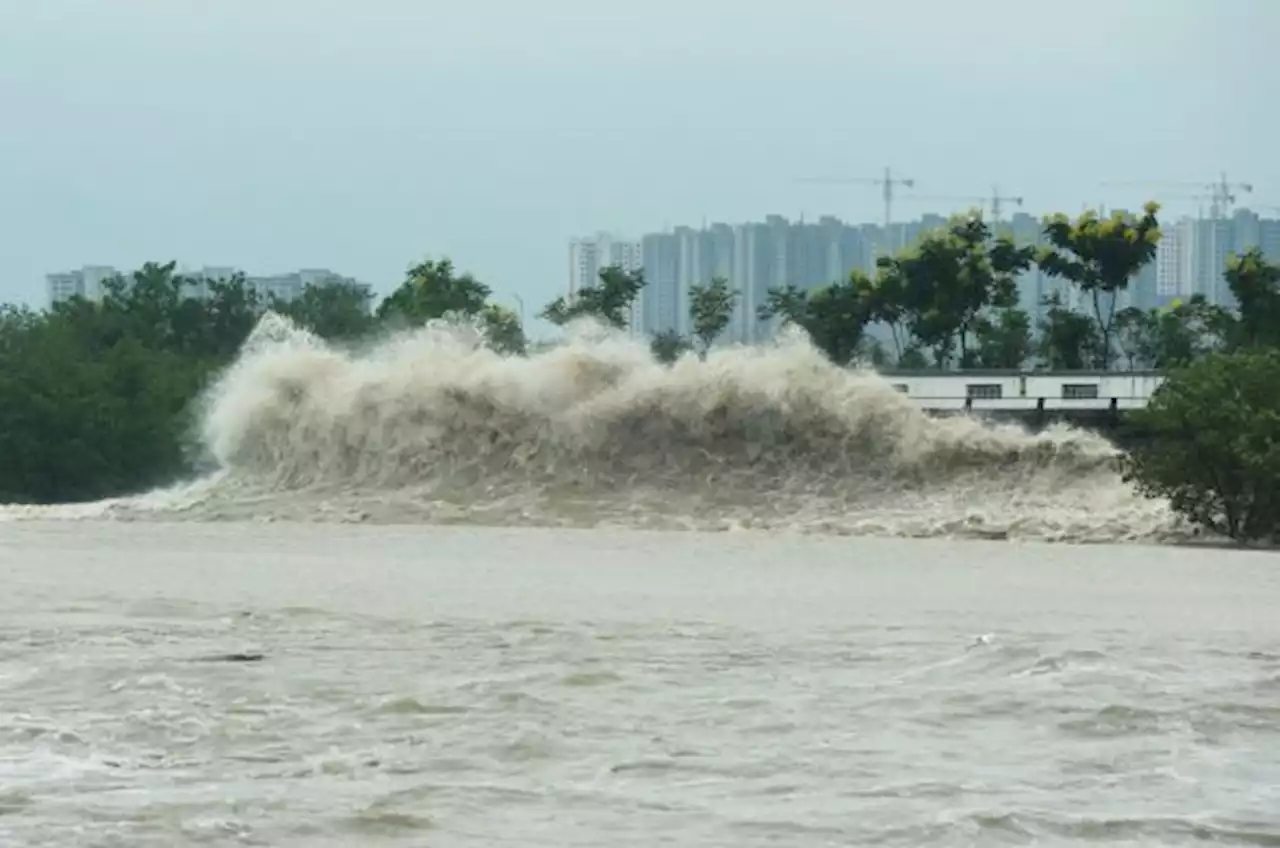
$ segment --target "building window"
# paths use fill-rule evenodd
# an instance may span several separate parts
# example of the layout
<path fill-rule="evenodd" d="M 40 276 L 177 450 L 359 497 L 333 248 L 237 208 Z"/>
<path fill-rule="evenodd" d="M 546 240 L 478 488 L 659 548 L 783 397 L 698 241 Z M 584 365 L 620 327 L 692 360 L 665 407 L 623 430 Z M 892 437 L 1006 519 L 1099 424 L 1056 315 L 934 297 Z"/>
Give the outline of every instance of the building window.
<path fill-rule="evenodd" d="M 969 399 L 982 399 L 989 400 L 1002 398 L 1002 385 L 998 383 L 993 384 L 966 384 L 966 394 Z"/>
<path fill-rule="evenodd" d="M 1097 399 L 1099 396 L 1099 386 L 1096 384 L 1062 384 L 1062 399 Z"/>
<path fill-rule="evenodd" d="M 909 388 L 907 384 L 897 383 L 892 385 L 896 391 L 905 394 L 909 394 Z"/>

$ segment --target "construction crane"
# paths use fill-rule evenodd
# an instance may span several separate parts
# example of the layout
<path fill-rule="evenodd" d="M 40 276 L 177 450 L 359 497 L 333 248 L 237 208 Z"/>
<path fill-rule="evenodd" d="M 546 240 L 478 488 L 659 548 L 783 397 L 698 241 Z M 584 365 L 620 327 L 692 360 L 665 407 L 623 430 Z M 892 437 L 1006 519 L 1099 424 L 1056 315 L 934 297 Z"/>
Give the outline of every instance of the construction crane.
<path fill-rule="evenodd" d="M 884 209 L 884 225 L 887 231 L 892 221 L 892 209 L 896 187 L 913 188 L 916 180 L 908 178 L 895 178 L 889 167 L 885 167 L 882 177 L 873 178 L 867 177 L 814 177 L 800 178 L 797 182 L 828 184 L 844 184 L 877 185 L 881 187 Z"/>
<path fill-rule="evenodd" d="M 1208 202 L 1212 211 L 1214 203 L 1222 204 L 1226 202 L 1234 202 L 1235 198 L 1233 194 L 1224 198 L 1220 193 L 1214 192 L 1212 193 L 1197 193 L 1177 195 L 1165 195 L 1166 199 L 1171 200 L 1175 200 L 1194 201 L 1198 203 Z"/>
<path fill-rule="evenodd" d="M 1106 187 L 1188 188 L 1207 189 L 1211 192 L 1208 197 L 1211 201 L 1211 217 L 1216 220 L 1225 217 L 1231 204 L 1236 200 L 1235 192 L 1250 193 L 1254 190 L 1252 184 L 1243 182 L 1229 182 L 1224 171 L 1218 180 L 1209 183 L 1144 181 L 1114 181 L 1101 183 Z"/>
<path fill-rule="evenodd" d="M 931 202 L 966 203 L 990 207 L 993 223 L 999 223 L 1004 203 L 1011 203 L 1016 206 L 1022 206 L 1025 198 L 1018 196 L 1002 195 L 998 187 L 993 187 L 991 195 L 985 197 L 981 196 L 918 195 L 912 195 L 911 200 Z"/>

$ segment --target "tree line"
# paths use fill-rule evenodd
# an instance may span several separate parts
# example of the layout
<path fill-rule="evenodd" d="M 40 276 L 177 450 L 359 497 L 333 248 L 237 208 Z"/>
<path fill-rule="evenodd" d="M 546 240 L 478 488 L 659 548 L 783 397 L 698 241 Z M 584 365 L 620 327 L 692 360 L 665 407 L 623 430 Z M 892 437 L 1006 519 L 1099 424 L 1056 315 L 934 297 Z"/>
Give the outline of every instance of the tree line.
<path fill-rule="evenodd" d="M 463 318 L 475 324 L 492 347 L 509 354 L 523 354 L 526 344 L 519 316 L 491 300 L 491 289 L 468 274 L 459 274 L 448 260 L 425 261 L 409 268 L 403 282 L 374 309 L 371 292 L 363 286 L 339 281 L 307 286 L 296 299 L 284 300 L 257 291 L 241 274 L 225 280 L 189 279 L 175 271 L 176 263 L 148 263 L 130 275 L 104 281 L 101 299 L 70 298 L 42 311 L 0 305 L 0 501 L 45 503 L 90 500 L 171 483 L 191 474 L 198 455 L 190 439 L 198 397 L 216 375 L 231 362 L 262 315 L 270 308 L 326 340 L 345 344 L 386 331 L 421 325 L 430 320 Z"/>

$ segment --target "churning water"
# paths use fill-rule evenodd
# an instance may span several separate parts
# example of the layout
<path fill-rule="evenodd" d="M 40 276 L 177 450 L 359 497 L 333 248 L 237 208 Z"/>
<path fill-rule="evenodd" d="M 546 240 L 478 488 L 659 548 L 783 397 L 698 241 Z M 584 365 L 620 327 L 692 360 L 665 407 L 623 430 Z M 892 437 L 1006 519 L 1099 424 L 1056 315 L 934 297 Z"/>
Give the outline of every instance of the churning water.
<path fill-rule="evenodd" d="M 963 419 L 931 420 L 876 376 L 834 369 L 800 338 L 661 367 L 637 344 L 584 328 L 565 346 L 528 358 L 498 358 L 457 328 L 432 328 L 355 352 L 333 349 L 268 315 L 235 365 L 208 391 L 198 440 L 212 470 L 196 483 L 86 506 L 0 508 L 0 846 L 486 846 L 1170 845 L 1202 843 L 1280 845 L 1280 574 L 1272 555 L 1166 545 L 1045 545 L 1022 541 L 1160 542 L 1181 537 L 1164 504 L 1139 498 L 1116 477 L 1113 448 L 1096 435 L 1064 429 L 1037 435 Z"/>
<path fill-rule="evenodd" d="M 1280 572 L 1270 554 L 1149 546 L 1086 546 L 848 538 L 778 534 L 215 523 L 20 522 L 0 533 L 0 845 L 171 848 L 175 846 L 426 846 L 454 848 L 594 846 L 1103 845 L 1280 844 Z"/>
<path fill-rule="evenodd" d="M 208 393 L 199 441 L 217 472 L 196 484 L 140 497 L 52 511 L 8 508 L 7 518 L 97 516 L 144 518 L 340 520 L 514 525 L 787 530 L 860 535 L 983 537 L 1092 542 L 1155 541 L 1181 537 L 1164 503 L 1141 498 L 1118 479 L 1114 447 L 1096 434 L 1063 428 L 1032 435 L 1016 426 L 929 417 L 876 375 L 835 368 L 798 333 L 770 346 L 715 350 L 704 363 L 691 356 L 669 368 L 654 362 L 645 344 L 579 326 L 568 344 L 525 358 L 496 356 L 460 327 L 433 326 L 354 353 L 330 347 L 275 315 L 268 315 L 248 341 L 241 357 Z"/>

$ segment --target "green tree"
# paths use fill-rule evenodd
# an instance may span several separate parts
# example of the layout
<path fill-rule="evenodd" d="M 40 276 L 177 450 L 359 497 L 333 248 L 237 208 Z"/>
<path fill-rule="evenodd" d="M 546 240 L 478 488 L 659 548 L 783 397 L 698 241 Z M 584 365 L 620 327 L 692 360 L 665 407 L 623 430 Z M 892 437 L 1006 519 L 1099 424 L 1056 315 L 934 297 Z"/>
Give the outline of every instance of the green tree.
<path fill-rule="evenodd" d="M 1231 345 L 1237 349 L 1257 346 L 1280 347 L 1280 265 L 1268 262 L 1259 248 L 1254 248 L 1241 255 L 1229 256 L 1224 277 L 1239 307 L 1239 316 L 1231 334 Z"/>
<path fill-rule="evenodd" d="M 59 321 L 75 328 L 74 335 L 93 350 L 104 351 L 128 337 L 148 350 L 172 352 L 198 359 L 230 359 L 261 316 L 263 304 L 241 274 L 226 280 L 203 281 L 183 277 L 174 273 L 175 263 L 147 263 L 127 277 L 120 276 L 104 281 L 100 302 L 76 298 L 56 304 L 50 311 Z"/>
<path fill-rule="evenodd" d="M 757 309 L 757 317 L 763 321 L 780 318 L 805 330 L 816 347 L 821 350 L 837 365 L 848 365 L 861 351 L 866 326 L 871 319 L 870 302 L 865 295 L 867 287 L 851 276 L 849 280 L 818 288 L 807 292 L 792 286 L 768 290 L 766 302 Z"/>
<path fill-rule="evenodd" d="M 87 500 L 151 487 L 177 478 L 188 470 L 186 449 L 190 404 L 208 377 L 212 364 L 171 350 L 149 348 L 135 335 L 106 338 L 99 327 L 88 321 L 89 308 L 40 316 L 9 314 L 0 327 L 0 501 L 49 502 Z"/>
<path fill-rule="evenodd" d="M 994 369 L 1021 369 L 1031 356 L 1033 343 L 1030 317 L 1026 312 L 1015 307 L 997 310 L 993 315 L 981 315 L 975 328 L 975 334 L 978 345 L 975 360 L 978 367 Z"/>
<path fill-rule="evenodd" d="M 808 318 L 809 304 L 809 293 L 793 285 L 787 285 L 782 287 L 769 288 L 766 293 L 766 301 L 757 307 L 757 319 L 762 322 L 778 321 L 783 325 L 790 324 L 804 328 Z"/>
<path fill-rule="evenodd" d="M 484 334 L 489 346 L 497 352 L 510 355 L 523 355 L 526 351 L 526 340 L 519 316 L 512 310 L 496 304 L 487 304 L 482 309 L 480 315 Z"/>
<path fill-rule="evenodd" d="M 894 348 L 893 353 L 894 359 L 900 361 L 910 346 L 911 340 L 910 328 L 907 322 L 908 316 L 905 280 L 902 267 L 890 257 L 880 257 L 877 261 L 876 274 L 874 278 L 855 276 L 855 284 L 860 286 L 867 303 L 871 323 L 882 323 L 889 329 Z"/>
<path fill-rule="evenodd" d="M 1142 310 L 1132 307 L 1118 312 L 1115 318 L 1115 343 L 1130 369 L 1145 368 L 1164 369 L 1188 364 L 1208 353 L 1226 348 L 1235 321 L 1227 311 L 1208 302 L 1203 295 L 1197 294 L 1185 302 L 1177 301 L 1162 309 Z"/>
<path fill-rule="evenodd" d="M 199 356 L 228 359 L 234 356 L 265 310 L 264 300 L 254 288 L 250 286 L 242 274 L 237 274 L 230 279 L 209 281 L 206 285 L 207 295 L 201 301 L 187 296 L 177 306 L 182 315 L 183 335 L 200 341 L 182 347 L 197 350 Z"/>
<path fill-rule="evenodd" d="M 1144 408 L 1133 413 L 1130 422 L 1144 433 L 1122 460 L 1123 477 L 1148 496 L 1167 498 L 1175 511 L 1207 530 L 1243 542 L 1258 540 L 1280 541 L 1280 422 L 1280 350 L 1257 350 L 1236 354 L 1211 354 L 1181 370 L 1171 373 Z"/>
<path fill-rule="evenodd" d="M 1046 219 L 1043 232 L 1050 245 L 1039 252 L 1038 263 L 1045 273 L 1069 281 L 1090 296 L 1099 336 L 1095 365 L 1106 370 L 1112 363 L 1112 337 L 1119 293 L 1127 288 L 1132 277 L 1154 258 L 1160 237 L 1157 215 L 1160 206 L 1148 202 L 1140 219 L 1119 212 L 1104 220 L 1090 210 L 1073 221 L 1063 214 Z"/>
<path fill-rule="evenodd" d="M 650 345 L 652 354 L 657 361 L 664 364 L 672 364 L 687 352 L 693 349 L 692 344 L 672 328 L 658 333 L 653 336 Z"/>
<path fill-rule="evenodd" d="M 592 317 L 613 328 L 624 329 L 628 326 L 632 304 L 644 287 L 645 281 L 642 269 L 628 271 L 619 266 L 607 266 L 599 271 L 596 284 L 584 286 L 571 298 L 558 297 L 546 306 L 539 316 L 560 327 L 579 317 Z"/>
<path fill-rule="evenodd" d="M 1053 292 L 1043 299 L 1045 311 L 1039 322 L 1038 353 L 1042 365 L 1050 370 L 1082 370 L 1089 367 L 1096 357 L 1096 351 L 1101 342 L 1093 319 L 1067 306 L 1058 292 Z"/>
<path fill-rule="evenodd" d="M 862 353 L 866 327 L 870 320 L 870 305 L 864 297 L 862 288 L 851 279 L 814 290 L 808 300 L 809 332 L 816 345 L 837 365 L 847 365 Z"/>
<path fill-rule="evenodd" d="M 327 340 L 349 340 L 362 337 L 371 332 L 375 325 L 372 309 L 372 294 L 367 286 L 344 280 L 335 280 L 304 287 L 299 297 L 289 301 L 272 298 L 271 307 L 275 312 L 288 317 L 300 326 Z"/>
<path fill-rule="evenodd" d="M 477 280 L 470 273 L 457 274 L 451 261 L 446 258 L 438 261 L 426 260 L 410 268 L 403 283 L 378 305 L 377 316 L 380 320 L 419 326 L 431 320 L 440 319 L 450 314 L 476 317 L 483 310 L 491 293 L 490 288 Z"/>
<path fill-rule="evenodd" d="M 913 249 L 879 262 L 881 279 L 900 300 L 896 305 L 878 304 L 877 316 L 901 315 L 918 343 L 932 352 L 936 367 L 946 368 L 957 351 L 963 367 L 973 363 L 970 343 L 987 309 L 1007 309 L 1017 303 L 1017 275 L 1032 265 L 1034 248 L 1020 247 L 1007 238 L 994 238 L 979 212 L 953 218 L 946 227 L 923 236 Z"/>
<path fill-rule="evenodd" d="M 691 286 L 689 296 L 689 312 L 694 334 L 700 346 L 700 355 L 704 357 L 714 342 L 728 326 L 731 320 L 739 292 L 730 289 L 728 280 L 721 276 L 716 276 L 706 285 L 698 284 Z"/>
<path fill-rule="evenodd" d="M 449 258 L 437 261 L 427 260 L 410 268 L 403 283 L 380 304 L 376 313 L 378 321 L 390 327 L 423 325 L 429 321 L 457 317 L 475 322 L 483 333 L 487 344 L 499 353 L 520 354 L 525 351 L 526 342 L 519 317 L 511 310 L 489 302 L 492 290 L 469 273 L 458 274 Z"/>

